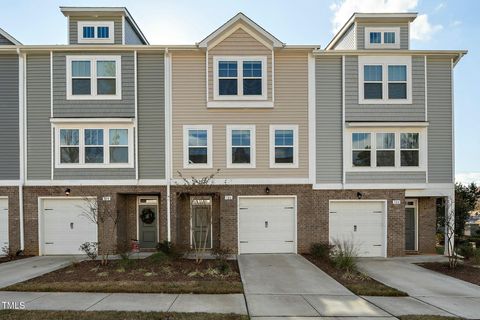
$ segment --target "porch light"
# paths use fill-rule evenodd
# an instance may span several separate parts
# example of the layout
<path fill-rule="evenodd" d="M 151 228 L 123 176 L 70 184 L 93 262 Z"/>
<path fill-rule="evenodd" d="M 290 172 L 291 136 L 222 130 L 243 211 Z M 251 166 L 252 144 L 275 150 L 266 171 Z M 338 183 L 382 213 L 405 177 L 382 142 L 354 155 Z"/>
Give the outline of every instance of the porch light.
<path fill-rule="evenodd" d="M 68 196 L 69 196 L 71 191 L 68 187 L 66 190 L 65 188 L 65 195 Z"/>
<path fill-rule="evenodd" d="M 361 192 L 357 192 L 357 197 L 358 199 L 362 199 L 363 198 L 363 194 Z"/>
<path fill-rule="evenodd" d="M 270 191 L 269 187 L 266 187 L 265 190 L 266 194 L 269 194 L 270 192 Z"/>

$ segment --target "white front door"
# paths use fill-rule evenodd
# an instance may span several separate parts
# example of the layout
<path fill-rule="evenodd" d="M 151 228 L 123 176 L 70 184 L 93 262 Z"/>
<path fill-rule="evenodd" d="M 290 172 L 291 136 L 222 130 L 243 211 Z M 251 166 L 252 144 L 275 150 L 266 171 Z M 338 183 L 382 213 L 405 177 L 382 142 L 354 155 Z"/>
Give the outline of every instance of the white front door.
<path fill-rule="evenodd" d="M 8 247 L 9 245 L 9 237 L 8 232 L 9 234 L 8 213 L 8 199 L 6 198 L 0 198 L 0 249 L 5 246 Z M 3 254 L 0 250 L 0 255 Z"/>
<path fill-rule="evenodd" d="M 238 216 L 239 220 L 239 253 L 296 253 L 296 229 L 295 225 L 296 217 L 296 202 L 294 197 L 239 197 L 239 212 Z"/>
<path fill-rule="evenodd" d="M 42 203 L 41 214 L 41 233 L 40 237 L 41 245 L 41 254 L 46 255 L 77 254 L 84 254 L 79 248 L 84 242 L 97 242 L 97 225 L 87 216 L 86 211 L 88 208 L 86 201 L 82 199 L 66 199 L 44 199 Z"/>
<path fill-rule="evenodd" d="M 357 251 L 358 256 L 363 257 L 384 257 L 386 254 L 385 231 L 386 233 L 385 210 L 385 201 L 360 201 L 330 201 L 329 224 L 329 234 L 330 242 L 341 241 L 347 241 L 352 242 Z"/>

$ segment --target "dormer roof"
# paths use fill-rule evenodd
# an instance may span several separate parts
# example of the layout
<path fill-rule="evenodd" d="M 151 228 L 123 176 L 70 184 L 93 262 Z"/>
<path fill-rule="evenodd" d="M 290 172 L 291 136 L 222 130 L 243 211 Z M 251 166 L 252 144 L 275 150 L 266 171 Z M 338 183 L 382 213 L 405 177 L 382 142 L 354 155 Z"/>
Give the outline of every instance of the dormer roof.
<path fill-rule="evenodd" d="M 354 23 L 359 21 L 363 22 L 386 23 L 400 23 L 405 22 L 409 23 L 415 20 L 417 16 L 417 12 L 405 12 L 401 13 L 354 13 L 342 27 L 333 38 L 330 42 L 325 48 L 325 50 L 332 49 L 335 45 L 349 29 Z"/>
<path fill-rule="evenodd" d="M 274 48 L 285 47 L 285 43 L 282 42 L 274 36 L 259 25 L 242 13 L 240 12 L 233 17 L 213 32 L 197 44 L 199 48 L 206 48 L 211 46 L 215 42 L 214 40 L 220 37 L 225 33 L 228 33 L 235 25 L 239 24 L 243 24 L 247 26 L 262 36 L 265 40 L 269 42 L 270 46 Z"/>
<path fill-rule="evenodd" d="M 0 29 L 0 35 L 2 36 L 9 41 L 14 45 L 22 45 L 22 43 L 20 42 L 4 30 L 1 27 Z"/>
<path fill-rule="evenodd" d="M 126 20 L 130 23 L 134 30 L 144 43 L 148 45 L 149 43 L 145 36 L 131 15 L 126 7 L 75 7 L 61 6 L 60 10 L 66 17 L 71 16 L 94 16 L 99 17 L 109 15 L 119 15 L 124 16 Z"/>

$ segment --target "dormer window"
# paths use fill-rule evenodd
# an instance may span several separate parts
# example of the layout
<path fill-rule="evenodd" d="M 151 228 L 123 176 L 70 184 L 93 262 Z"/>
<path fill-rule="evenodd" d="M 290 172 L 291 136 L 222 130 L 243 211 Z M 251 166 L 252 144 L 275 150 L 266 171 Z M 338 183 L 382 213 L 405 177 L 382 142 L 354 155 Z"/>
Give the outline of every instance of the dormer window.
<path fill-rule="evenodd" d="M 266 57 L 256 57 L 247 56 L 243 57 L 214 57 L 214 100 L 267 100 L 267 94 Z"/>
<path fill-rule="evenodd" d="M 396 49 L 400 48 L 400 35 L 400 28 L 398 27 L 383 28 L 375 27 L 365 27 L 365 49 Z"/>
<path fill-rule="evenodd" d="M 78 43 L 89 43 L 93 44 L 98 43 L 107 43 L 114 44 L 114 23 L 110 21 L 78 21 Z"/>

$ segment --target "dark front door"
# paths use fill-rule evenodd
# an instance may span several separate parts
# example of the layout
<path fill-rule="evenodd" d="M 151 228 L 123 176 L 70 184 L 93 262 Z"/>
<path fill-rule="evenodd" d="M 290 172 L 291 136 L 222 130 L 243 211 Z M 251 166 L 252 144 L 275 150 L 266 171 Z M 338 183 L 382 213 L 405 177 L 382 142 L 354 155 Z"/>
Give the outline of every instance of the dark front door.
<path fill-rule="evenodd" d="M 409 207 L 405 208 L 405 250 L 416 250 L 415 246 L 416 225 L 415 212 L 415 208 L 414 208 Z"/>
<path fill-rule="evenodd" d="M 157 199 L 149 198 L 139 198 L 138 210 L 139 218 L 139 240 L 140 248 L 155 248 L 157 243 L 157 228 L 158 210 L 158 206 Z"/>

